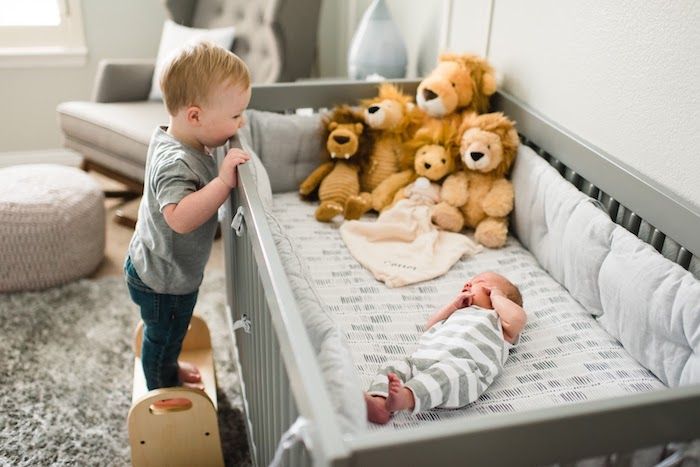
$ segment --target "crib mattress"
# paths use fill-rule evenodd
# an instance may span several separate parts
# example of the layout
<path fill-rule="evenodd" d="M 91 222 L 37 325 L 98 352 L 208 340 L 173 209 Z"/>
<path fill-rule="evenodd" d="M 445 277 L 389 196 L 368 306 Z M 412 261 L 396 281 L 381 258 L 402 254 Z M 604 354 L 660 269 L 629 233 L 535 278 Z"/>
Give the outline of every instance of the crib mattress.
<path fill-rule="evenodd" d="M 313 216 L 316 204 L 300 200 L 296 193 L 275 194 L 272 212 L 310 272 L 317 293 L 342 330 L 349 345 L 355 369 L 366 389 L 377 371 L 384 363 L 410 354 L 416 346 L 424 323 L 431 314 L 454 296 L 469 277 L 486 270 L 498 271 L 518 285 L 523 295 L 528 321 L 518 346 L 511 351 L 503 372 L 478 400 L 461 409 L 453 410 L 438 409 L 415 415 L 397 414 L 385 428 L 369 424 L 374 429 L 395 429 L 433 421 L 476 414 L 506 413 L 624 395 L 664 388 L 664 384 L 631 357 L 566 290 L 542 269 L 535 258 L 514 238 L 510 236 L 505 247 L 498 250 L 485 249 L 481 254 L 459 261 L 445 276 L 406 287 L 391 289 L 379 282 L 350 255 L 338 231 L 340 223 L 318 223 Z"/>

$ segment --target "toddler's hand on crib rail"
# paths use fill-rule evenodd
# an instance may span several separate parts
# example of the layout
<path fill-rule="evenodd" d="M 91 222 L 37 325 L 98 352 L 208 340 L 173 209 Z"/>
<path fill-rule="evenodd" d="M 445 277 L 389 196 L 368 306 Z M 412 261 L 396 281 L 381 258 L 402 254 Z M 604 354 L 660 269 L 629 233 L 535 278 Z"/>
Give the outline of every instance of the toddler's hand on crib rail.
<path fill-rule="evenodd" d="M 250 160 L 250 156 L 245 152 L 239 148 L 232 148 L 226 155 L 219 170 L 219 178 L 232 189 L 236 187 L 237 184 L 236 167 Z"/>

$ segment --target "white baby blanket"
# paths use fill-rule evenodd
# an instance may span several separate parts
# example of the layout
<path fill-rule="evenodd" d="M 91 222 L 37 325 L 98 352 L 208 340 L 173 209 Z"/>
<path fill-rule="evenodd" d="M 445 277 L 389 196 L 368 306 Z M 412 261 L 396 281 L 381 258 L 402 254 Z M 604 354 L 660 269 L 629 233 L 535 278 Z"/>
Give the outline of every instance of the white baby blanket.
<path fill-rule="evenodd" d="M 417 198 L 400 200 L 395 206 L 381 213 L 376 222 L 354 221 L 346 221 L 340 228 L 341 235 L 350 252 L 358 262 L 371 271 L 377 280 L 383 281 L 389 287 L 398 287 L 434 278 L 445 274 L 464 254 L 473 255 L 483 248 L 464 235 L 440 230 L 431 223 L 431 204 Z"/>

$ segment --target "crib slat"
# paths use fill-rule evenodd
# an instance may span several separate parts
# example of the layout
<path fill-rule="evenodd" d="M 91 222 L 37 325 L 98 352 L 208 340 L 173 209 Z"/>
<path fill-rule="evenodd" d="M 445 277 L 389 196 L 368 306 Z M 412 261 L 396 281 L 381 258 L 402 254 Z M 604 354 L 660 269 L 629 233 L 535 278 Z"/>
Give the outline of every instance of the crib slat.
<path fill-rule="evenodd" d="M 606 206 L 606 212 L 607 210 L 609 216 L 615 221 L 616 221 L 618 214 L 618 213 L 620 206 L 619 202 L 618 202 L 611 197 L 610 197 L 607 205 Z"/>
<path fill-rule="evenodd" d="M 582 187 L 582 190 L 585 194 L 594 199 L 597 199 L 599 195 L 599 191 L 597 187 L 591 183 L 589 181 L 585 180 Z"/>
<path fill-rule="evenodd" d="M 552 166 L 561 174 L 563 174 L 566 169 L 566 166 L 557 159 L 554 159 L 551 163 Z"/>
<path fill-rule="evenodd" d="M 663 247 L 664 242 L 666 237 L 663 233 L 656 229 L 654 229 L 654 230 L 651 237 L 651 244 L 657 251 L 661 252 Z"/>
<path fill-rule="evenodd" d="M 566 168 L 565 173 L 565 179 L 567 180 L 579 189 L 581 188 L 581 184 L 582 182 L 581 178 L 576 172 L 569 168 Z"/>
<path fill-rule="evenodd" d="M 692 257 L 692 255 L 685 247 L 680 247 L 676 260 L 676 262 L 684 268 L 687 269 L 689 268 Z"/>
<path fill-rule="evenodd" d="M 646 243 L 651 243 L 651 237 L 653 233 L 654 229 L 647 221 L 641 220 L 640 226 L 636 236 Z"/>
<path fill-rule="evenodd" d="M 628 212 L 627 219 L 624 226 L 627 230 L 636 235 L 639 231 L 640 228 L 641 218 L 631 211 L 626 211 Z"/>
<path fill-rule="evenodd" d="M 662 255 L 668 259 L 675 262 L 678 257 L 680 246 L 672 238 L 666 237 L 661 251 Z"/>

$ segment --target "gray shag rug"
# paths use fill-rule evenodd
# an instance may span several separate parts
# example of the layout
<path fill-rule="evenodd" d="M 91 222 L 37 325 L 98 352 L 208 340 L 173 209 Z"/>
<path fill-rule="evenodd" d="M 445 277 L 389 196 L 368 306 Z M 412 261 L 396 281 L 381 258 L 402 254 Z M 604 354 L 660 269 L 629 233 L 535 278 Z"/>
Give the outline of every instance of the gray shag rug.
<path fill-rule="evenodd" d="M 126 420 L 131 401 L 133 368 L 132 335 L 139 318 L 138 307 L 132 303 L 122 278 L 110 277 L 98 280 L 83 280 L 45 291 L 8 294 L 0 294 L 0 397 L 2 404 L 0 415 L 0 465 L 36 466 L 41 465 L 130 465 L 130 455 Z M 248 465 L 249 459 L 239 382 L 232 356 L 225 313 L 225 289 L 223 275 L 215 272 L 205 276 L 195 313 L 203 316 L 210 329 L 217 373 L 219 418 L 222 446 L 227 465 Z"/>

